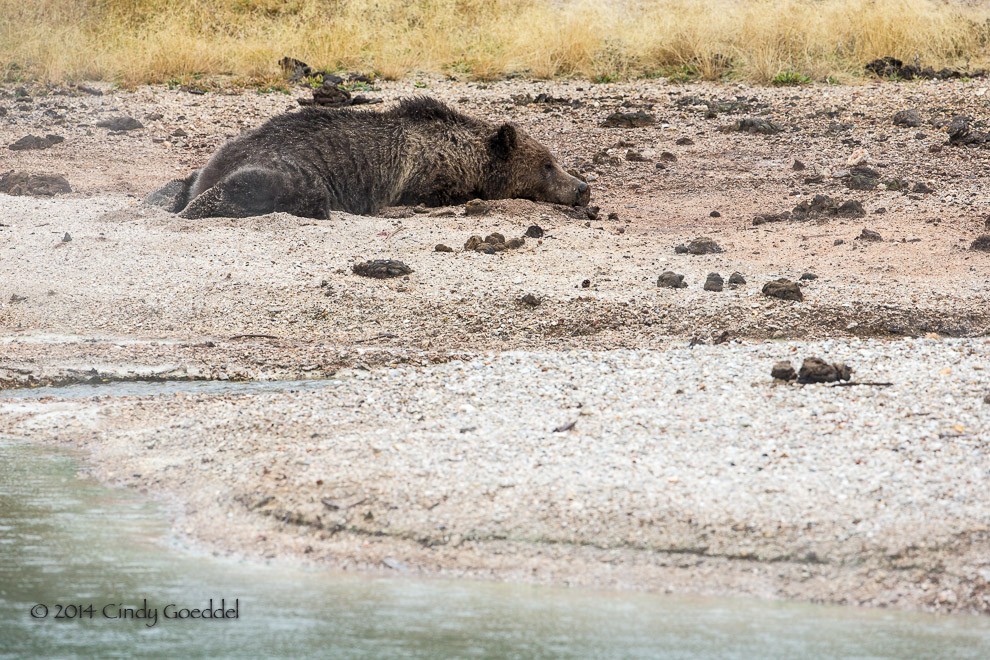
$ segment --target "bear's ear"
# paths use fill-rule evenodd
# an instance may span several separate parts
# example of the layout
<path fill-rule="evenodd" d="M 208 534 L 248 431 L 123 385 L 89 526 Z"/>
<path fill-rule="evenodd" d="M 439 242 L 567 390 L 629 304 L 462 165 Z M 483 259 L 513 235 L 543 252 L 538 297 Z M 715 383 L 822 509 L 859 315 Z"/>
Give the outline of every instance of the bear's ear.
<path fill-rule="evenodd" d="M 515 127 L 511 124 L 507 123 L 500 126 L 494 135 L 490 138 L 489 143 L 490 148 L 495 156 L 499 158 L 507 158 L 515 148 L 517 143 L 517 135 Z"/>

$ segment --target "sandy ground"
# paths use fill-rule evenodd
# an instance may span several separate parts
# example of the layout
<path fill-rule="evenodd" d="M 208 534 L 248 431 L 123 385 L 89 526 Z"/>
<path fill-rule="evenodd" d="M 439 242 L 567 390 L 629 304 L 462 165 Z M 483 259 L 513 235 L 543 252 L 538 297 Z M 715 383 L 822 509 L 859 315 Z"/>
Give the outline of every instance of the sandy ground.
<path fill-rule="evenodd" d="M 180 528 L 224 552 L 313 558 L 334 565 L 708 593 L 754 593 L 766 596 L 988 612 L 987 509 L 976 485 L 987 480 L 987 347 L 990 253 L 968 249 L 986 228 L 989 149 L 946 146 L 945 123 L 957 113 L 986 118 L 984 81 L 775 89 L 706 85 L 499 82 L 485 85 L 433 80 L 426 89 L 395 82 L 367 94 L 387 100 L 427 92 L 479 116 L 516 121 L 590 180 L 600 219 L 575 219 L 560 208 L 518 200 L 495 202 L 486 216 L 465 216 L 462 208 L 306 220 L 280 214 L 245 220 L 184 220 L 140 204 L 144 194 L 202 164 L 224 139 L 296 104 L 292 95 L 244 93 L 197 95 L 157 87 L 93 95 L 67 89 L 0 90 L 0 146 L 32 134 L 66 138 L 48 149 L 0 152 L 0 170 L 62 174 L 74 192 L 52 198 L 0 196 L 0 383 L 3 387 L 131 378 L 295 379 L 348 375 L 324 393 L 191 399 L 2 404 L 0 432 L 90 446 L 99 474 L 180 502 Z M 775 360 L 811 356 L 850 362 L 856 380 L 892 381 L 887 387 L 772 387 L 768 371 Z M 866 216 L 752 224 L 758 214 L 779 214 L 818 194 L 862 203 Z M 726 453 L 765 455 L 768 444 L 804 447 L 801 470 L 725 473 Z M 569 387 L 593 384 L 610 404 L 579 401 L 614 421 L 554 434 Z M 545 238 L 494 256 L 460 250 L 471 234 L 521 236 L 532 223 L 545 229 Z M 415 270 L 408 278 L 374 281 L 351 274 L 353 263 L 374 258 L 399 258 Z M 858 155 L 886 181 L 906 181 L 903 190 L 849 190 L 849 158 Z M 768 280 L 805 274 L 802 303 L 767 298 L 759 291 Z M 600 126 L 610 112 L 640 109 L 656 115 L 657 124 L 633 130 Z M 772 118 L 786 130 L 769 136 L 719 130 L 744 117 Z M 675 254 L 674 247 L 699 235 L 714 238 L 725 252 L 700 256 Z M 739 272 L 748 283 L 719 293 L 701 290 L 707 274 Z M 443 397 L 444 385 L 474 364 L 487 364 L 484 378 Z M 797 420 L 832 414 L 840 437 L 810 432 Z M 146 127 L 116 134 L 94 123 L 125 114 Z M 657 276 L 666 269 L 685 274 L 688 289 L 658 289 Z M 921 127 L 894 126 L 892 115 L 910 107 L 921 112 Z M 415 414 L 442 422 L 428 432 L 405 426 Z M 700 99 L 742 103 L 712 117 Z M 928 442 L 940 445 L 908 470 L 902 451 L 927 452 Z M 543 93 L 582 105 L 516 101 Z M 857 240 L 864 227 L 880 233 L 879 243 Z M 701 386 L 703 401 L 678 400 Z M 518 444 L 526 451 L 507 457 L 500 448 Z M 541 299 L 536 308 L 519 301 L 527 293 Z M 891 504 L 878 511 L 876 486 Z M 414 402 L 429 387 L 437 397 Z"/>

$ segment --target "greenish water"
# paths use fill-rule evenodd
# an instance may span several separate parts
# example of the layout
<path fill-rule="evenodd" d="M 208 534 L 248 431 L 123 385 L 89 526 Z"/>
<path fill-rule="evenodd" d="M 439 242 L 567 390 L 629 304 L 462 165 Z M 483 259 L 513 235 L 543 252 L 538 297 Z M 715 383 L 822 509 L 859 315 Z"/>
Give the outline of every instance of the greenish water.
<path fill-rule="evenodd" d="M 456 581 L 369 578 L 308 569 L 294 565 L 246 563 L 200 555 L 174 546 L 162 511 L 134 493 L 109 489 L 77 475 L 78 462 L 69 454 L 24 442 L 0 440 L 0 657 L 328 657 L 351 658 L 405 657 L 742 658 L 990 658 L 990 617 L 941 617 L 887 611 L 764 602 L 742 599 L 687 599 L 650 595 Z M 237 607 L 237 619 L 174 619 L 165 616 L 183 608 L 206 608 L 211 601 Z M 145 600 L 158 619 L 114 619 L 121 607 L 138 610 Z M 101 393 L 121 394 L 121 386 L 74 386 L 105 388 Z M 45 605 L 48 616 L 34 619 L 31 608 Z M 272 389 L 293 389 L 301 385 L 281 383 Z"/>

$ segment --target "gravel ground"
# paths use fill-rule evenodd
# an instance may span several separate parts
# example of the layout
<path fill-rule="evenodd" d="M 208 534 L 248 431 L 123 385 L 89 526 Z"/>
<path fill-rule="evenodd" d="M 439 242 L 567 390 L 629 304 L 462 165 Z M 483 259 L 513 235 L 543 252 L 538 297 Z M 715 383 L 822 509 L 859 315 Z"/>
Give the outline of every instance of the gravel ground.
<path fill-rule="evenodd" d="M 202 164 L 226 138 L 296 104 L 296 96 L 235 91 L 200 95 L 155 86 L 93 95 L 68 87 L 0 87 L 0 147 L 32 135 L 64 137 L 43 150 L 0 150 L 0 171 L 65 175 L 74 192 L 47 198 L 0 195 L 0 388 L 108 380 L 333 378 L 327 389 L 315 392 L 0 403 L 0 432 L 88 447 L 99 476 L 149 491 L 174 504 L 179 530 L 219 551 L 275 558 L 298 555 L 330 566 L 688 592 L 726 593 L 988 613 L 987 425 L 990 254 L 969 247 L 989 226 L 990 148 L 947 145 L 950 118 L 969 114 L 977 132 L 986 124 L 987 83 L 977 80 L 766 89 L 741 85 L 506 81 L 488 84 L 429 80 L 382 83 L 367 93 L 386 102 L 424 92 L 491 121 L 514 120 L 590 181 L 599 218 L 573 218 L 573 211 L 519 200 L 496 201 L 485 215 L 465 215 L 465 208 L 391 209 L 374 218 L 338 214 L 319 222 L 279 214 L 243 220 L 184 220 L 141 204 L 144 194 Z M 889 386 L 772 385 L 768 372 L 777 359 L 814 356 L 851 364 L 854 380 L 893 383 Z M 861 204 L 865 215 L 754 223 L 756 215 L 779 215 L 820 194 Z M 497 231 L 518 238 L 534 223 L 546 232 L 518 249 L 487 255 L 461 249 L 470 236 Z M 406 278 L 372 280 L 352 274 L 353 264 L 376 258 L 400 259 L 414 269 Z M 764 297 L 765 282 L 804 275 L 801 303 Z M 614 111 L 651 113 L 657 122 L 629 130 L 601 125 Z M 770 118 L 785 130 L 772 136 L 726 131 L 735 121 Z M 701 289 L 709 274 L 740 272 L 747 282 L 715 293 Z M 674 246 L 710 236 L 724 251 L 705 255 L 677 254 Z M 872 168 L 882 186 L 853 190 L 850 170 L 855 162 Z M 117 133 L 95 123 L 126 114 L 145 127 Z M 658 288 L 657 277 L 668 270 L 685 275 L 686 289 Z M 921 126 L 895 125 L 895 111 L 917 109 Z M 860 240 L 864 228 L 879 233 L 880 241 Z"/>
<path fill-rule="evenodd" d="M 678 343 L 665 350 L 508 352 L 424 367 L 343 369 L 324 389 L 244 395 L 206 395 L 1 402 L 0 433 L 66 442 L 90 450 L 99 477 L 183 502 L 177 526 L 188 534 L 228 553 L 270 557 L 301 556 L 333 567 L 421 572 L 653 590 L 750 594 L 870 605 L 990 612 L 990 534 L 986 504 L 990 432 L 990 340 L 919 340 L 892 342 L 852 340 L 689 346 Z M 853 382 L 892 383 L 887 387 L 777 384 L 767 375 L 774 361 L 814 355 L 854 366 Z"/>

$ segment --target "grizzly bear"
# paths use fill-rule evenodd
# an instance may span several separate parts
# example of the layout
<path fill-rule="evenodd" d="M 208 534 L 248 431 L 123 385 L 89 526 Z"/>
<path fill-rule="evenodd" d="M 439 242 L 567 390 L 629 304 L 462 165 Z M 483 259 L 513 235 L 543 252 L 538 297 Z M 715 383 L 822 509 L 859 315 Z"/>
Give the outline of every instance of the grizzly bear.
<path fill-rule="evenodd" d="M 189 218 L 254 216 L 279 211 L 303 217 L 326 218 L 331 210 L 370 215 L 387 206 L 424 204 L 430 206 L 459 204 L 474 198 L 491 199 L 520 198 L 570 205 L 586 205 L 590 198 L 589 185 L 564 171 L 545 147 L 510 122 L 498 126 L 465 115 L 436 100 L 421 97 L 401 101 L 395 108 L 382 112 L 312 107 L 274 117 L 263 125 L 225 143 L 203 167 L 183 180 L 175 180 L 148 197 L 147 202 Z"/>

